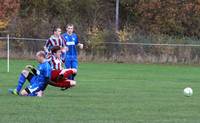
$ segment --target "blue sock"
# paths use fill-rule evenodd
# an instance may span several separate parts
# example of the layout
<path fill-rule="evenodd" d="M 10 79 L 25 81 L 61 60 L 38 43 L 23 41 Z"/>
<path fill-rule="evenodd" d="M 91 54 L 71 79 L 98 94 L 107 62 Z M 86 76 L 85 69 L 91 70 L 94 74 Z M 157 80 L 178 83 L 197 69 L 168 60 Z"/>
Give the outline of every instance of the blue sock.
<path fill-rule="evenodd" d="M 71 76 L 71 80 L 74 80 L 76 75 L 77 74 L 72 74 Z"/>
<path fill-rule="evenodd" d="M 23 87 L 24 84 L 26 80 L 25 76 L 22 74 L 20 74 L 17 87 L 16 88 L 17 92 L 20 92 L 22 87 Z"/>

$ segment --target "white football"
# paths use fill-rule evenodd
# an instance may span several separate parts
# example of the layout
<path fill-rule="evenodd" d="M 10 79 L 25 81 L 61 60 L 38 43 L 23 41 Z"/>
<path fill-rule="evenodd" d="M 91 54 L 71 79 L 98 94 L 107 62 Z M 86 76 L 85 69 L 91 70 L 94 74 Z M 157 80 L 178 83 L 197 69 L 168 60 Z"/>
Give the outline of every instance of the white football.
<path fill-rule="evenodd" d="M 186 87 L 183 92 L 185 96 L 189 97 L 192 96 L 193 92 L 192 88 L 188 87 Z"/>

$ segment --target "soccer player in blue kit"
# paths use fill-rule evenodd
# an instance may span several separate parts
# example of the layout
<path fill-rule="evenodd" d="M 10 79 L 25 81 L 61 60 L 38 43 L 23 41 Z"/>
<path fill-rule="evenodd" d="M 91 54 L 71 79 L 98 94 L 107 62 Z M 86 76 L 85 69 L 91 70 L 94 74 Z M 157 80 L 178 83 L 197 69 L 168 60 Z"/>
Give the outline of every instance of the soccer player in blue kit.
<path fill-rule="evenodd" d="M 36 70 L 32 66 L 28 65 L 24 70 L 23 69 L 20 75 L 18 80 L 18 84 L 15 90 L 9 90 L 12 94 L 16 95 L 27 96 L 40 96 L 40 98 L 43 94 L 43 90 L 44 91 L 47 85 L 50 80 L 51 74 L 51 67 L 47 60 L 46 62 L 45 56 L 45 52 L 44 51 L 40 51 L 36 53 L 36 58 L 39 63 L 39 64 Z M 25 89 L 21 91 L 21 90 L 23 86 L 26 81 L 27 80 L 31 83 Z"/>
<path fill-rule="evenodd" d="M 76 33 L 74 33 L 74 25 L 72 24 L 68 24 L 66 28 L 66 33 L 62 34 L 63 40 L 64 38 L 65 43 L 68 48 L 68 51 L 66 52 L 65 61 L 65 67 L 68 69 L 76 69 L 77 71 L 78 67 L 78 61 L 77 54 L 78 56 L 76 46 L 77 46 L 81 49 L 83 49 L 83 44 L 79 43 L 78 37 Z M 76 74 L 72 75 L 69 79 L 74 80 L 75 75 Z"/>

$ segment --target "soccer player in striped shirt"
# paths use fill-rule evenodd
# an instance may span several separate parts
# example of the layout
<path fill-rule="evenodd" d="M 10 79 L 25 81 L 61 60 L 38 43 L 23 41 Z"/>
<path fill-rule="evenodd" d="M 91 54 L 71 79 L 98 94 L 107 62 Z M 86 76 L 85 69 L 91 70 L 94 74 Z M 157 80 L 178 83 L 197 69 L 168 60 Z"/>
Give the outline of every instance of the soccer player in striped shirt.
<path fill-rule="evenodd" d="M 76 69 L 64 69 L 63 70 L 62 65 L 64 62 L 64 58 L 60 56 L 62 56 L 61 48 L 59 46 L 55 46 L 53 47 L 51 52 L 52 52 L 51 58 L 49 60 L 52 70 L 51 75 L 51 82 L 49 82 L 49 84 L 56 87 L 60 87 L 64 89 L 61 90 L 64 90 L 68 88 L 72 87 L 76 85 L 76 81 L 72 80 L 69 80 L 68 77 L 74 74 L 76 74 Z"/>
<path fill-rule="evenodd" d="M 51 37 L 47 40 L 45 45 L 44 48 L 45 51 L 47 55 L 47 59 L 51 54 L 51 50 L 54 46 L 58 46 L 62 48 L 62 52 L 66 52 L 66 46 L 64 41 L 62 37 L 61 36 L 61 28 L 57 27 L 58 28 L 54 28 L 53 31 L 53 35 L 51 35 Z"/>
<path fill-rule="evenodd" d="M 83 44 L 80 43 L 78 39 L 78 37 L 76 33 L 74 33 L 74 25 L 72 24 L 68 24 L 66 28 L 67 32 L 63 34 L 62 35 L 63 38 L 68 49 L 67 53 L 66 51 L 65 63 L 65 67 L 68 69 L 72 68 L 77 70 L 78 68 L 78 61 L 77 54 L 78 56 L 76 46 L 79 46 L 80 49 L 83 49 Z M 73 80 L 74 80 L 75 74 L 71 76 L 70 79 Z"/>

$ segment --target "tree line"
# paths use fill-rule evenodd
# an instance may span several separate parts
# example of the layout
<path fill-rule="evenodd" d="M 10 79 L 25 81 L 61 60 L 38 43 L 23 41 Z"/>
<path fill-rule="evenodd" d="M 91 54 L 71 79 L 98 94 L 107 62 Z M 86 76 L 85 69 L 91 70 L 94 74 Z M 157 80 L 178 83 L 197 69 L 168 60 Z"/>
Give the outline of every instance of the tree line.
<path fill-rule="evenodd" d="M 1 22 L 9 21 L 9 23 L 4 25 L 6 27 L 3 29 L 8 29 L 12 34 L 17 36 L 40 37 L 44 37 L 48 36 L 51 30 L 52 26 L 58 25 L 63 26 L 69 23 L 73 23 L 77 26 L 77 31 L 86 37 L 87 33 L 90 33 L 96 29 L 100 30 L 100 31 L 105 29 L 109 30 L 113 30 L 114 26 L 115 18 L 115 0 L 5 0 L 1 1 L 0 18 Z M 120 0 L 120 29 L 122 30 L 126 29 L 126 30 L 143 34 L 164 34 L 168 35 L 177 36 L 200 37 L 200 0 Z"/>
<path fill-rule="evenodd" d="M 116 0 L 4 0 L 0 2 L 0 30 L 7 30 L 12 36 L 21 37 L 46 38 L 52 34 L 52 28 L 59 25 L 65 32 L 65 25 L 72 22 L 75 26 L 75 30 L 78 34 L 81 41 L 87 45 L 86 53 L 100 54 L 110 57 L 114 54 L 119 53 L 117 56 L 127 54 L 133 54 L 133 47 L 112 45 L 101 44 L 105 42 L 133 42 L 156 43 L 182 43 L 186 44 L 191 43 L 199 43 L 200 33 L 200 0 L 120 0 L 119 10 L 120 28 L 119 32 L 115 32 L 115 4 Z M 136 46 L 134 55 L 141 54 L 138 56 L 146 58 L 149 53 L 152 56 L 159 57 L 167 54 L 170 57 L 176 57 L 175 61 L 179 61 L 179 56 L 182 60 L 185 55 L 183 54 L 184 50 L 169 48 L 165 48 L 157 46 L 153 48 Z M 198 60 L 199 56 L 193 50 L 189 50 L 184 54 L 187 54 L 187 59 L 194 58 Z"/>

